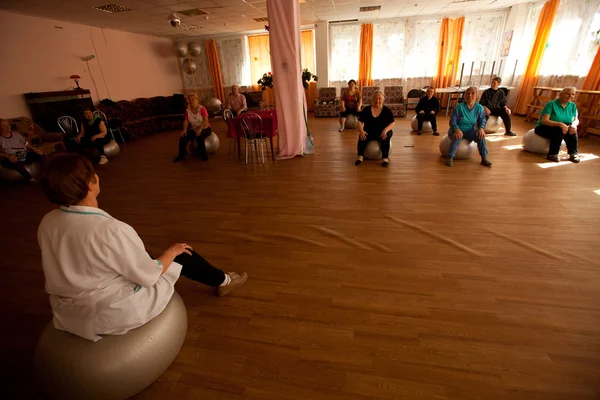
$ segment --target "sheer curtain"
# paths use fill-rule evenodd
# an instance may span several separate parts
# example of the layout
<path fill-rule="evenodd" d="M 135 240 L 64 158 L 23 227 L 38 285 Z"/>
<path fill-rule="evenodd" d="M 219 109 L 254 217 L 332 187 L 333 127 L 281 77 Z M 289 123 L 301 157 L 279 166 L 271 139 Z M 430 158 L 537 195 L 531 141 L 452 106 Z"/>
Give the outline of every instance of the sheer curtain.
<path fill-rule="evenodd" d="M 405 39 L 405 49 L 404 82 L 404 91 L 407 93 L 409 89 L 420 88 L 431 85 L 436 69 L 438 45 L 441 23 L 441 19 L 432 19 L 430 20 L 409 20 L 406 22 Z"/>
<path fill-rule="evenodd" d="M 222 73 L 223 85 L 229 87 L 235 84 L 243 86 L 247 86 L 252 85 L 252 81 L 250 77 L 250 69 L 248 45 L 248 41 L 247 36 L 240 36 L 240 37 L 217 39 L 216 41 Z"/>
<path fill-rule="evenodd" d="M 337 25 L 330 27 L 330 55 L 329 84 L 338 88 L 338 95 L 340 87 L 347 87 L 347 81 L 351 79 L 358 80 L 360 40 L 361 25 Z"/>
<path fill-rule="evenodd" d="M 496 61 L 494 75 L 499 75 L 499 49 L 502 42 L 502 36 L 505 22 L 506 14 L 466 16 L 462 42 L 462 48 L 459 61 L 456 67 L 458 71 L 456 75 L 457 83 L 460 78 L 460 71 L 464 62 L 464 68 L 462 86 L 480 85 L 480 80 L 482 85 L 489 85 L 491 77 L 491 71 L 494 61 Z M 472 65 L 473 69 L 471 81 L 469 81 Z M 481 79 L 482 68 L 484 75 Z M 507 67 L 503 65 L 503 70 Z"/>
<path fill-rule="evenodd" d="M 402 78 L 404 75 L 404 62 L 405 34 L 406 20 L 390 23 L 374 24 L 373 47 L 373 56 L 372 77 L 374 81 L 374 85 L 383 89 L 384 86 L 397 85 L 402 85 Z"/>
<path fill-rule="evenodd" d="M 590 68 L 595 55 L 595 49 L 593 45 L 594 33 L 600 29 L 600 2 L 596 0 L 562 0 L 559 6 L 555 20 L 552 26 L 550 34 L 542 60 L 539 73 L 545 83 L 550 84 L 554 81 L 569 84 L 577 83 L 578 78 L 586 76 Z M 569 76 L 573 78 L 568 80 L 564 77 Z"/>

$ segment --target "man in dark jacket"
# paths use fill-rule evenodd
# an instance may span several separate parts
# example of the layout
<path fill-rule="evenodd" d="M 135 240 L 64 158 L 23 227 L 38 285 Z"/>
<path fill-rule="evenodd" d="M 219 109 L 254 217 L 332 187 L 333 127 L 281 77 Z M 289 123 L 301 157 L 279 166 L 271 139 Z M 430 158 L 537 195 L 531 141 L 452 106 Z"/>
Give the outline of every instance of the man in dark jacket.
<path fill-rule="evenodd" d="M 438 99 L 434 96 L 435 90 L 433 87 L 429 87 L 426 92 L 426 96 L 422 97 L 416 107 L 415 110 L 417 114 L 418 128 L 418 135 L 422 135 L 422 128 L 424 121 L 430 121 L 432 126 L 434 136 L 439 136 L 437 129 L 437 125 L 436 116 L 439 111 L 439 104 Z"/>
<path fill-rule="evenodd" d="M 494 77 L 490 88 L 484 91 L 479 102 L 483 106 L 487 116 L 493 115 L 501 117 L 505 126 L 506 136 L 518 136 L 513 132 L 511 130 L 511 110 L 506 106 L 507 102 L 507 98 L 505 92 L 499 88 L 501 81 L 501 77 Z"/>

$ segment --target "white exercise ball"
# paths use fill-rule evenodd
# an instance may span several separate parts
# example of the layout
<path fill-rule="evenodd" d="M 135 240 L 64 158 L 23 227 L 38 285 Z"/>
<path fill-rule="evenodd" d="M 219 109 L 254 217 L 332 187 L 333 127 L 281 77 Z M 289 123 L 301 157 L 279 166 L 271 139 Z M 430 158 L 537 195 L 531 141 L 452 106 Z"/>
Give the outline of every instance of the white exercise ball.
<path fill-rule="evenodd" d="M 382 159 L 382 153 L 380 144 L 379 140 L 370 140 L 367 144 L 364 154 L 364 159 L 377 160 Z M 390 139 L 390 146 L 389 155 L 393 154 L 392 153 L 392 143 Z"/>
<path fill-rule="evenodd" d="M 345 124 L 345 128 L 348 129 L 356 129 L 358 126 L 358 120 L 355 115 L 351 114 L 349 114 L 346 118 Z"/>
<path fill-rule="evenodd" d="M 476 143 L 463 138 L 461 139 L 456 153 L 454 159 L 469 159 L 472 157 L 474 149 L 476 148 Z M 451 143 L 451 138 L 446 134 L 441 140 L 439 146 L 440 151 L 443 156 L 447 157 L 449 152 L 449 148 Z"/>
<path fill-rule="evenodd" d="M 215 153 L 218 151 L 220 143 L 218 135 L 212 131 L 211 135 L 206 138 L 205 139 L 205 145 L 207 153 Z"/>
<path fill-rule="evenodd" d="M 45 328 L 38 341 L 34 356 L 34 371 L 41 388 L 51 399 L 90 400 L 123 400 L 131 397 L 151 384 L 166 371 L 178 354 L 186 337 L 188 321 L 185 305 L 179 295 L 175 292 L 165 309 L 151 321 L 122 335 L 107 335 L 98 341 L 94 342 L 55 328 L 51 321 Z"/>
<path fill-rule="evenodd" d="M 424 121 L 422 128 L 422 132 L 433 132 L 433 129 L 430 121 Z M 417 115 L 415 115 L 411 121 L 411 125 L 412 131 L 417 132 L 418 132 L 418 124 Z"/>
<path fill-rule="evenodd" d="M 502 118 L 498 116 L 490 115 L 487 121 L 486 126 L 484 129 L 485 133 L 488 134 L 494 133 L 498 131 L 498 129 L 502 126 L 503 122 Z"/>
<path fill-rule="evenodd" d="M 108 158 L 112 158 L 119 154 L 120 152 L 120 147 L 118 143 L 114 140 L 111 140 L 110 142 L 105 145 L 104 146 L 104 155 Z"/>
<path fill-rule="evenodd" d="M 191 74 L 195 73 L 197 69 L 197 65 L 195 61 L 191 59 L 187 59 L 183 61 L 182 66 L 183 69 L 186 73 Z"/>
<path fill-rule="evenodd" d="M 523 149 L 528 152 L 538 154 L 547 154 L 549 150 L 550 144 L 550 139 L 545 138 L 535 133 L 534 129 L 530 129 L 523 137 L 522 142 Z M 564 140 L 561 145 L 561 150 L 566 150 L 566 145 Z"/>
<path fill-rule="evenodd" d="M 207 100 L 204 105 L 209 115 L 209 116 L 213 117 L 217 115 L 221 112 L 222 105 L 221 101 L 217 98 L 214 97 Z"/>
<path fill-rule="evenodd" d="M 202 53 L 202 47 L 200 43 L 193 41 L 188 43 L 187 48 L 189 52 L 190 55 L 194 57 L 200 56 Z"/>
<path fill-rule="evenodd" d="M 11 183 L 25 182 L 25 178 L 16 170 L 0 166 L 0 181 Z M 25 169 L 30 173 L 33 178 L 37 178 L 39 167 L 39 163 L 25 164 Z"/>
<path fill-rule="evenodd" d="M 174 49 L 176 53 L 177 56 L 183 58 L 183 57 L 187 57 L 188 53 L 188 49 L 186 44 L 183 42 L 175 42 L 174 45 Z"/>

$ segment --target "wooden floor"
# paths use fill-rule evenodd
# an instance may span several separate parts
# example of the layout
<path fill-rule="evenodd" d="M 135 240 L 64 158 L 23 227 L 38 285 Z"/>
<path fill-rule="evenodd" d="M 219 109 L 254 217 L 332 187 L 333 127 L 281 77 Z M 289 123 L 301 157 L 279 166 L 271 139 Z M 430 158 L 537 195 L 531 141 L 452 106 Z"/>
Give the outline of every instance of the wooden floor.
<path fill-rule="evenodd" d="M 154 254 L 183 239 L 224 271 L 248 271 L 249 283 L 226 298 L 214 298 L 208 289 L 184 278 L 176 285 L 188 308 L 189 330 L 181 353 L 164 375 L 134 399 L 322 399 L 569 400 L 600 399 L 600 195 L 600 159 L 541 169 L 544 157 L 504 148 L 521 144 L 521 137 L 489 142 L 492 170 L 479 166 L 479 157 L 444 167 L 437 148 L 439 138 L 409 134 L 409 120 L 397 119 L 390 167 L 386 170 L 373 160 L 355 168 L 356 130 L 338 133 L 335 119 L 309 119 L 317 154 L 291 160 L 247 165 L 228 155 L 222 120 L 212 124 L 221 137 L 221 150 L 207 162 L 192 159 L 174 165 L 177 132 L 158 134 L 128 145 L 119 156 L 97 170 L 101 178 L 100 207 L 134 227 Z M 43 398 L 32 382 L 31 361 L 35 340 L 50 317 L 36 237 L 37 223 L 52 207 L 34 186 L 1 187 L 2 238 L 0 291 L 3 305 L 1 334 L 3 391 L 11 399 Z M 600 155 L 600 139 L 580 140 L 580 152 Z M 515 131 L 521 135 L 532 126 L 515 117 Z"/>

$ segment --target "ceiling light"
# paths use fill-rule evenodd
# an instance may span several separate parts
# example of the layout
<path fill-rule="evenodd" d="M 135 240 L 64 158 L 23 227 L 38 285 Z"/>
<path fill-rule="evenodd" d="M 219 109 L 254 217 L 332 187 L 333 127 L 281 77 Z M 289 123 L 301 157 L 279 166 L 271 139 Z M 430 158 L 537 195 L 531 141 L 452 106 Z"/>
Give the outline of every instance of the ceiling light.
<path fill-rule="evenodd" d="M 113 4 L 110 4 L 106 5 L 92 7 L 97 10 L 109 13 L 116 13 L 128 11 L 132 10 L 128 8 L 127 7 Z"/>
<path fill-rule="evenodd" d="M 381 9 L 381 6 L 364 6 L 366 7 L 361 7 L 359 8 L 359 12 L 365 12 L 376 11 Z"/>
<path fill-rule="evenodd" d="M 201 27 L 191 24 L 183 24 L 185 25 L 181 25 L 181 28 L 185 30 L 193 30 L 198 29 Z"/>
<path fill-rule="evenodd" d="M 187 16 L 198 16 L 205 15 L 209 14 L 209 13 L 203 10 L 197 9 L 199 8 L 196 8 L 192 9 L 180 11 L 177 11 L 181 14 L 183 14 Z"/>
<path fill-rule="evenodd" d="M 268 20 L 268 18 L 254 18 L 254 21 L 259 22 L 267 22 Z"/>

